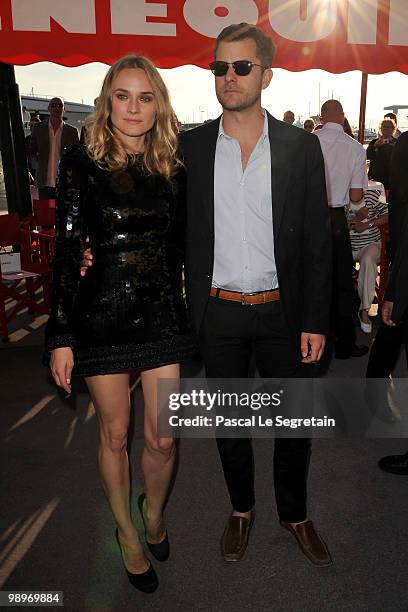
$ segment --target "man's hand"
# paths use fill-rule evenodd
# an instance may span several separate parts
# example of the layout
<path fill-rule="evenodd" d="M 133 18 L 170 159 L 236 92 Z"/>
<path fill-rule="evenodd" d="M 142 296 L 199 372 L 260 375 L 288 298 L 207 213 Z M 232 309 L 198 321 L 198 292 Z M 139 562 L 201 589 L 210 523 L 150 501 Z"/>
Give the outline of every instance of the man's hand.
<path fill-rule="evenodd" d="M 304 332 L 301 332 L 301 343 L 302 363 L 316 363 L 321 359 L 325 346 L 326 339 L 324 335 Z"/>
<path fill-rule="evenodd" d="M 82 266 L 81 266 L 80 270 L 80 274 L 83 278 L 85 276 L 87 272 L 87 268 L 92 266 L 93 262 L 93 256 L 90 249 L 87 249 L 83 254 Z"/>
<path fill-rule="evenodd" d="M 384 323 L 385 324 L 389 326 L 396 326 L 396 324 L 391 319 L 393 307 L 394 302 L 388 301 L 384 301 L 382 308 L 382 319 Z"/>

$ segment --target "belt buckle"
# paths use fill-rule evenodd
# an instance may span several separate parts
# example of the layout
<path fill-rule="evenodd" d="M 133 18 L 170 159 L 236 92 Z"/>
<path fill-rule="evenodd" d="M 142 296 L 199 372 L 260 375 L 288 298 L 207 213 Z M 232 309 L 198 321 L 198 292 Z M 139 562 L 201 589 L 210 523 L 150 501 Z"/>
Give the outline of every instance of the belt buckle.
<path fill-rule="evenodd" d="M 242 293 L 241 296 L 241 305 L 246 306 L 254 306 L 254 304 L 253 303 L 247 302 L 245 301 L 245 297 L 248 296 L 255 295 L 255 293 L 250 293 L 246 294 Z"/>

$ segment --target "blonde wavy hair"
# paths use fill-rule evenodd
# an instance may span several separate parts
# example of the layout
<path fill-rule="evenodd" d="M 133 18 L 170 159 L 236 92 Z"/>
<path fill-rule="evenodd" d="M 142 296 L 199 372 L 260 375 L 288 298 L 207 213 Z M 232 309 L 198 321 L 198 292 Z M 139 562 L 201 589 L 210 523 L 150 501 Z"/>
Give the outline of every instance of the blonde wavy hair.
<path fill-rule="evenodd" d="M 85 121 L 86 131 L 85 142 L 89 155 L 99 167 L 113 171 L 125 168 L 128 161 L 128 155 L 120 141 L 114 133 L 110 118 L 112 109 L 112 87 L 114 79 L 123 69 L 138 68 L 144 70 L 152 88 L 156 105 L 156 118 L 152 128 L 145 136 L 144 164 L 149 174 L 160 174 L 169 179 L 182 164 L 177 154 L 177 131 L 176 116 L 171 105 L 168 91 L 164 82 L 158 71 L 151 61 L 140 55 L 128 55 L 119 59 L 111 66 L 106 75 L 94 111 Z"/>

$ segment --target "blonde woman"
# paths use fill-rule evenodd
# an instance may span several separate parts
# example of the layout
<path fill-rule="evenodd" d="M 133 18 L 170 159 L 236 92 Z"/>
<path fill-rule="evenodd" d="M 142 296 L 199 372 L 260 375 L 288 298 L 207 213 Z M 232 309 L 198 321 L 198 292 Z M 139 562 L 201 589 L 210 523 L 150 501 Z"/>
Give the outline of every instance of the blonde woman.
<path fill-rule="evenodd" d="M 394 146 L 397 141 L 395 136 L 396 130 L 396 123 L 390 118 L 384 118 L 380 124 L 379 129 L 379 137 L 375 139 L 371 140 L 367 148 L 367 158 L 370 162 L 369 177 L 374 180 L 383 183 L 385 190 L 390 189 L 390 168 L 391 158 Z"/>
<path fill-rule="evenodd" d="M 100 428 L 99 467 L 104 489 L 117 525 L 116 534 L 129 580 L 133 586 L 145 592 L 153 592 L 159 581 L 152 565 L 145 555 L 130 514 L 130 485 L 127 442 L 130 409 L 129 380 L 131 372 L 140 371 L 144 402 L 145 442 L 141 464 L 147 493 L 138 499 L 149 550 L 161 562 L 169 556 L 169 543 L 162 513 L 174 464 L 175 448 L 173 439 L 157 437 L 157 384 L 159 379 L 179 377 L 179 363 L 193 354 L 195 346 L 189 330 L 180 284 L 184 237 L 183 167 L 177 156 L 174 117 L 165 85 L 154 65 L 144 57 L 131 55 L 118 60 L 107 72 L 95 110 L 86 125 L 86 145 L 70 148 L 62 158 L 59 171 L 57 210 L 58 219 L 53 306 L 47 329 L 47 345 L 51 353 L 51 370 L 56 383 L 71 393 L 71 374 L 85 377 L 97 414 Z M 89 238 L 94 262 L 82 279 L 79 273 L 85 236 Z"/>

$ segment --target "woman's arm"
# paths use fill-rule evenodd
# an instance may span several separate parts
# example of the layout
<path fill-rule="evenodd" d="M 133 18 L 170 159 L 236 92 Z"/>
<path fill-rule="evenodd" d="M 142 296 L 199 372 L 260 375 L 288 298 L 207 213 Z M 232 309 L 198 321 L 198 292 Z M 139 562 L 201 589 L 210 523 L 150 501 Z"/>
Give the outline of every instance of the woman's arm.
<path fill-rule="evenodd" d="M 83 239 L 86 234 L 84 212 L 84 199 L 88 178 L 84 161 L 84 154 L 79 147 L 75 146 L 69 149 L 61 159 L 58 172 L 57 187 L 56 230 L 56 249 L 53 273 L 52 297 L 50 317 L 46 327 L 46 347 L 49 351 L 72 348 L 76 345 L 73 316 L 73 305 L 77 294 L 80 277 L 79 271 L 83 248 Z"/>
<path fill-rule="evenodd" d="M 174 254 L 181 263 L 184 263 L 186 236 L 186 216 L 187 212 L 186 205 L 186 172 L 184 167 L 180 167 L 173 179 L 173 190 L 175 201 L 175 206 L 174 213 L 169 234 L 169 243 L 174 252 Z"/>

